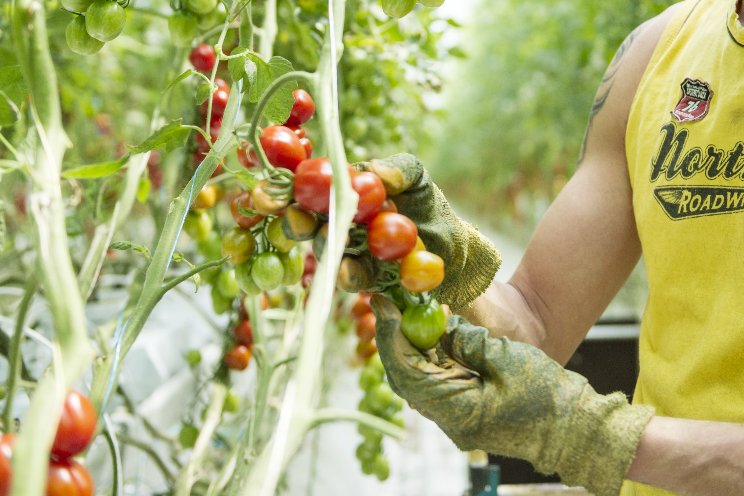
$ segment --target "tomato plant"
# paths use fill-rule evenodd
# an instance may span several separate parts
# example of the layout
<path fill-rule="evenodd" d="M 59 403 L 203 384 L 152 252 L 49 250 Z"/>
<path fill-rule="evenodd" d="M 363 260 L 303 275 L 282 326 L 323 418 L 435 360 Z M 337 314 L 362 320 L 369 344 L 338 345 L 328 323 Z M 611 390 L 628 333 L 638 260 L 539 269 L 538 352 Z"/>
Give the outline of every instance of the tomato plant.
<path fill-rule="evenodd" d="M 400 259 L 412 251 L 416 245 L 417 229 L 414 223 L 402 214 L 390 212 L 383 212 L 376 216 L 369 224 L 368 244 L 370 252 L 379 259 L 388 261 Z"/>

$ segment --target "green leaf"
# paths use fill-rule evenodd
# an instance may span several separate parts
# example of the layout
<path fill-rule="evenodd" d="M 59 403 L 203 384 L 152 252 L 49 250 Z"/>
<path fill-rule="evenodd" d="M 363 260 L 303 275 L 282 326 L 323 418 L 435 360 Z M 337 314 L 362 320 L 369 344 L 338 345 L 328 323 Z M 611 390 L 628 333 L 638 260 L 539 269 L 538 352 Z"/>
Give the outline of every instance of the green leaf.
<path fill-rule="evenodd" d="M 285 58 L 278 56 L 272 57 L 268 63 L 264 61 L 257 55 L 250 53 L 247 57 L 255 64 L 256 70 L 254 80 L 251 84 L 248 92 L 249 102 L 258 102 L 266 89 L 277 78 L 293 70 L 292 64 Z M 297 86 L 296 82 L 287 82 L 273 94 L 264 111 L 264 115 L 269 121 L 280 123 L 285 121 L 288 117 L 294 102 L 292 92 Z M 246 75 L 250 81 L 251 76 L 246 63 Z"/>
<path fill-rule="evenodd" d="M 151 183 L 150 179 L 142 176 L 139 180 L 138 186 L 136 194 L 136 199 L 141 203 L 145 203 L 148 199 L 151 188 Z"/>
<path fill-rule="evenodd" d="M 20 117 L 19 109 L 6 93 L 0 90 L 0 127 L 13 125 Z"/>
<path fill-rule="evenodd" d="M 125 155 L 125 156 L 117 160 L 79 166 L 66 170 L 62 172 L 62 177 L 69 179 L 92 179 L 99 178 L 111 175 L 119 171 L 126 163 L 130 155 Z"/>
<path fill-rule="evenodd" d="M 167 92 L 180 82 L 184 80 L 190 76 L 198 73 L 192 69 L 188 69 L 182 73 L 173 80 L 163 91 L 163 94 Z"/>
<path fill-rule="evenodd" d="M 167 152 L 180 147 L 184 144 L 188 136 L 191 131 L 190 127 L 181 125 L 181 119 L 177 119 L 167 124 L 159 129 L 138 146 L 129 146 L 131 153 L 136 154 L 158 149 Z"/>
<path fill-rule="evenodd" d="M 211 94 L 211 88 L 210 84 L 206 83 L 201 83 L 197 88 L 195 96 L 195 100 L 197 105 L 201 104 L 207 100 Z"/>
<path fill-rule="evenodd" d="M 381 0 L 382 10 L 388 15 L 395 18 L 400 18 L 411 12 L 415 6 L 417 0 Z"/>
<path fill-rule="evenodd" d="M 242 184 L 248 190 L 252 190 L 258 182 L 255 176 L 248 171 L 242 168 L 240 170 L 233 172 L 235 176 Z"/>
<path fill-rule="evenodd" d="M 231 56 L 239 55 L 238 57 L 229 59 L 227 63 L 228 70 L 234 83 L 236 83 L 245 76 L 245 71 L 244 66 L 247 55 L 247 49 L 243 47 L 238 47 L 231 52 Z"/>
<path fill-rule="evenodd" d="M 139 253 L 143 254 L 148 260 L 151 258 L 151 253 L 149 249 L 143 245 L 142 245 L 128 241 L 115 241 L 117 242 L 112 242 L 109 246 L 110 249 L 121 251 L 127 251 L 132 250 Z"/>
<path fill-rule="evenodd" d="M 28 92 L 20 65 L 12 65 L 0 68 L 0 87 L 8 98 L 17 105 L 20 105 Z"/>

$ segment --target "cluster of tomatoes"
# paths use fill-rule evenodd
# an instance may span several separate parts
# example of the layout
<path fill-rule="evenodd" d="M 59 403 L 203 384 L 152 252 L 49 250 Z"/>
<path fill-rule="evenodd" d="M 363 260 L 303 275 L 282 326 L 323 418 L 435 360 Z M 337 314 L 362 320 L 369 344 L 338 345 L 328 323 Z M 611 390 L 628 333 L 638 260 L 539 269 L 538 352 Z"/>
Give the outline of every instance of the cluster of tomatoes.
<path fill-rule="evenodd" d="M 130 0 L 60 0 L 62 7 L 76 15 L 68 25 L 65 32 L 67 44 L 73 52 L 83 55 L 88 55 L 96 53 L 108 42 L 118 37 L 124 28 L 126 21 L 126 15 L 125 8 Z"/>
<path fill-rule="evenodd" d="M 88 398 L 75 390 L 68 392 L 52 446 L 47 479 L 46 496 L 65 496 L 73 494 L 79 496 L 92 496 L 94 492 L 94 482 L 89 472 L 85 466 L 74 460 L 74 457 L 81 453 L 88 447 L 94 436 L 97 422 L 96 411 Z M 12 479 L 11 457 L 16 438 L 12 433 L 0 434 L 0 496 L 10 495 Z"/>
<path fill-rule="evenodd" d="M 400 412 L 403 407 L 403 401 L 392 390 L 385 379 L 385 374 L 383 366 L 377 353 L 373 353 L 360 372 L 359 384 L 364 394 L 358 406 L 359 410 L 376 416 L 403 427 L 403 420 Z M 390 473 L 389 464 L 383 449 L 383 434 L 373 428 L 360 424 L 358 430 L 363 440 L 358 446 L 355 454 L 360 463 L 362 472 L 368 475 L 374 475 L 381 481 L 387 479 Z"/>

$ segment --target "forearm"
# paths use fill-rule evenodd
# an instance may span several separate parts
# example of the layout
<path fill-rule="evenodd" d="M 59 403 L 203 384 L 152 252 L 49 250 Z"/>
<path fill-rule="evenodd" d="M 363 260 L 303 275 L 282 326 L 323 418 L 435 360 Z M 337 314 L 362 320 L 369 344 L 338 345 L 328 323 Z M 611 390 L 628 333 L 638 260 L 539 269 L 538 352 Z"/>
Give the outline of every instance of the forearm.
<path fill-rule="evenodd" d="M 642 436 L 634 459 L 627 475 L 629 479 L 669 490 L 684 496 L 709 496 L 741 494 L 744 489 L 744 425 L 731 423 L 680 419 L 665 417 L 654 417 L 647 426 Z"/>

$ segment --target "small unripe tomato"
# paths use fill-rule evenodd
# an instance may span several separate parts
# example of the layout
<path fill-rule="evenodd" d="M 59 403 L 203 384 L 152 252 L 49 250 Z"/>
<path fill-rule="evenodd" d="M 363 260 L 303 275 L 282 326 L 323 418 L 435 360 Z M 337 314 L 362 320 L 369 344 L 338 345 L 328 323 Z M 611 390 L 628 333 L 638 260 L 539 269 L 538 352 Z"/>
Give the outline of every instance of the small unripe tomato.
<path fill-rule="evenodd" d="M 100 41 L 105 42 L 113 40 L 123 31 L 126 21 L 126 14 L 125 9 L 114 0 L 95 0 L 88 8 L 86 12 L 85 19 L 86 29 L 89 35 Z"/>
<path fill-rule="evenodd" d="M 68 25 L 65 30 L 65 35 L 68 46 L 74 52 L 81 55 L 90 55 L 98 52 L 105 44 L 89 35 L 86 29 L 85 18 L 82 16 L 76 16 Z"/>

